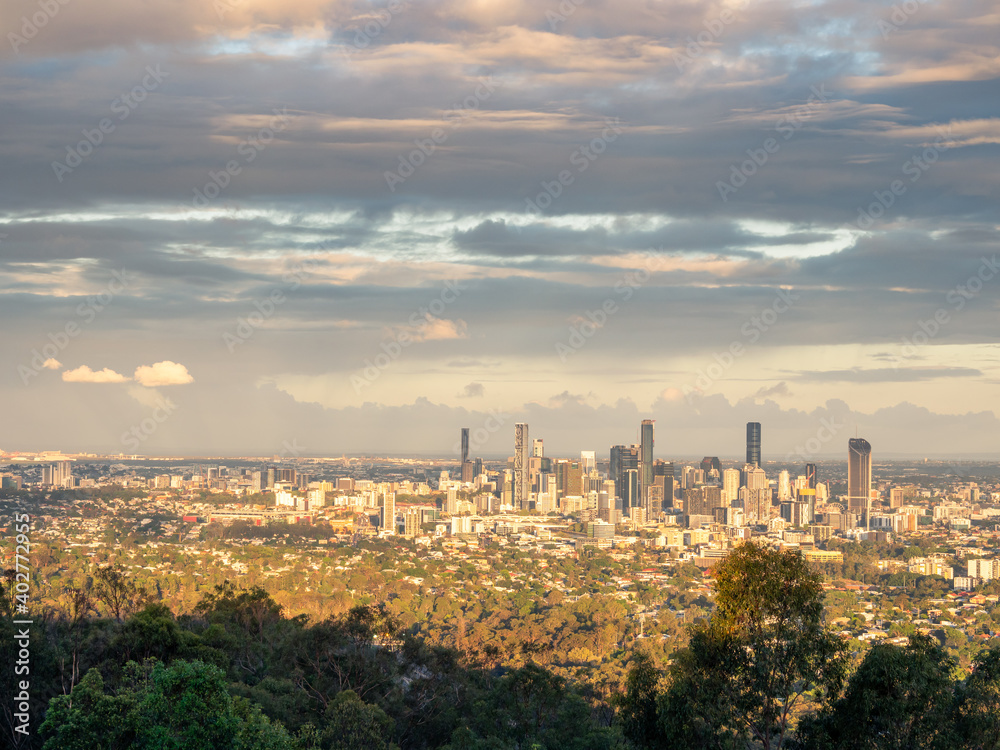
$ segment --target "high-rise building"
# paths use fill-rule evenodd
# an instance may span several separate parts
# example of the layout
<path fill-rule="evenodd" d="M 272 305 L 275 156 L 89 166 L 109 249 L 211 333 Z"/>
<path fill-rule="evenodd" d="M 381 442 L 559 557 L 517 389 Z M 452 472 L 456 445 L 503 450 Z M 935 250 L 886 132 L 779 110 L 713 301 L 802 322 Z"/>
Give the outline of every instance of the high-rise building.
<path fill-rule="evenodd" d="M 609 474 L 610 478 L 615 481 L 615 488 L 616 496 L 624 500 L 627 496 L 631 497 L 632 488 L 626 477 L 626 472 L 635 471 L 637 480 L 639 467 L 640 447 L 635 445 L 628 446 L 624 445 L 611 446 Z M 635 490 L 637 505 L 638 503 L 638 486 Z"/>
<path fill-rule="evenodd" d="M 381 524 L 383 532 L 395 534 L 396 530 L 395 497 L 395 493 L 390 491 L 384 493 L 381 506 Z"/>
<path fill-rule="evenodd" d="M 758 422 L 748 422 L 746 426 L 746 463 L 759 467 L 761 463 L 761 424 Z"/>
<path fill-rule="evenodd" d="M 469 438 L 470 432 L 469 428 L 461 428 L 461 461 L 463 465 L 469 460 Z"/>
<path fill-rule="evenodd" d="M 816 488 L 817 480 L 816 463 L 806 463 L 806 473 L 805 473 L 807 484 L 807 488 L 815 490 Z"/>
<path fill-rule="evenodd" d="M 740 479 L 740 470 L 733 468 L 728 468 L 723 473 L 723 498 L 726 504 L 730 505 L 739 498 Z"/>
<path fill-rule="evenodd" d="M 720 461 L 718 457 L 704 457 L 701 462 L 701 467 L 707 480 L 711 475 L 714 470 L 716 477 L 721 477 L 722 470 Z"/>
<path fill-rule="evenodd" d="M 72 476 L 70 461 L 57 461 L 53 463 L 42 467 L 42 484 L 54 486 L 62 486 L 68 477 Z"/>
<path fill-rule="evenodd" d="M 582 471 L 586 474 L 596 468 L 596 451 L 581 451 L 580 463 Z"/>
<path fill-rule="evenodd" d="M 789 471 L 783 470 L 779 473 L 778 488 L 778 494 L 779 500 L 784 501 L 789 500 L 792 496 Z"/>
<path fill-rule="evenodd" d="M 513 504 L 515 511 L 530 510 L 530 481 L 529 470 L 530 466 L 529 457 L 529 432 L 527 423 L 515 423 L 515 441 L 513 489 Z"/>
<path fill-rule="evenodd" d="M 848 442 L 848 510 L 860 514 L 868 512 L 871 492 L 871 445 L 867 440 L 860 438 L 850 438 Z"/>
<path fill-rule="evenodd" d="M 532 456 L 540 458 L 544 456 L 544 450 L 543 439 L 537 438 L 532 441 Z"/>
<path fill-rule="evenodd" d="M 663 508 L 672 508 L 674 504 L 674 492 L 675 484 L 674 467 L 673 463 L 660 460 L 654 460 L 653 473 L 653 485 L 662 487 L 662 500 Z"/>
<path fill-rule="evenodd" d="M 411 538 L 420 535 L 421 517 L 421 512 L 419 509 L 411 508 L 406 510 L 404 517 L 404 535 Z"/>
<path fill-rule="evenodd" d="M 646 419 L 641 421 L 640 430 L 640 456 L 639 460 L 640 482 L 640 498 L 645 498 L 647 488 L 652 485 L 653 475 L 654 420 Z"/>

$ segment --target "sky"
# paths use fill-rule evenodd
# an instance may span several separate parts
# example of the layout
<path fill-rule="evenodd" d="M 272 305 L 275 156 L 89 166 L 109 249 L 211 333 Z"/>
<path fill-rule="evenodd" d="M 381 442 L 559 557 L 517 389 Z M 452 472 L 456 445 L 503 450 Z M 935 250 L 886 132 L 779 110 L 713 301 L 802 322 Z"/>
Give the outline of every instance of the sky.
<path fill-rule="evenodd" d="M 762 422 L 764 458 L 843 456 L 849 436 L 862 435 L 880 456 L 1000 455 L 997 389 L 1000 373 L 997 169 L 1000 152 L 1000 6 L 990 0 L 825 1 L 531 0 L 420 1 L 128 0 L 23 2 L 0 6 L 0 311 L 2 341 L 0 449 L 165 455 L 455 454 L 460 427 L 472 429 L 474 455 L 511 455 L 514 422 L 525 421 L 553 456 L 637 441 L 639 420 L 656 418 L 656 456 L 740 455 L 747 421 Z"/>

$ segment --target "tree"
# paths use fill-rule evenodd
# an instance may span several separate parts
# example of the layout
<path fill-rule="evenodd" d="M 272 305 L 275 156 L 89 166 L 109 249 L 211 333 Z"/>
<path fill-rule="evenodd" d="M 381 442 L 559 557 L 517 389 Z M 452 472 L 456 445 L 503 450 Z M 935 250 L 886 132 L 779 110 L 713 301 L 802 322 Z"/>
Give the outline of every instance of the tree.
<path fill-rule="evenodd" d="M 666 690 L 657 697 L 657 743 L 676 747 L 719 748 L 754 746 L 780 749 L 790 734 L 793 716 L 807 699 L 821 702 L 840 692 L 846 664 L 843 642 L 826 629 L 822 619 L 823 595 L 820 576 L 812 572 L 800 553 L 775 551 L 747 542 L 736 549 L 717 567 L 715 576 L 716 608 L 710 617 L 689 626 L 690 644 L 677 653 L 668 673 Z M 638 721 L 632 711 L 629 738 L 639 744 L 648 743 L 648 722 Z M 629 679 L 637 685 L 648 685 L 650 677 L 640 674 L 646 667 L 640 663 L 634 667 Z"/>
<path fill-rule="evenodd" d="M 142 750 L 295 750 L 294 742 L 282 725 L 273 723 L 248 701 L 229 694 L 224 673 L 219 668 L 196 661 L 178 661 L 169 667 L 152 660 L 142 665 L 132 662 L 125 666 L 126 680 L 117 693 L 107 694 L 98 669 L 90 670 L 68 696 L 58 696 L 52 699 L 40 732 L 46 739 L 43 750 L 77 750 L 138 748 Z"/>
<path fill-rule="evenodd" d="M 144 587 L 138 586 L 120 565 L 100 566 L 94 575 L 95 579 L 93 590 L 94 596 L 105 605 L 112 617 L 120 622 L 140 609 L 150 597 Z"/>
<path fill-rule="evenodd" d="M 956 687 L 955 716 L 957 734 L 962 740 L 963 746 L 968 750 L 1000 750 L 1000 649 L 994 648 L 977 656 L 973 664 L 973 670 L 966 680 Z"/>
<path fill-rule="evenodd" d="M 801 730 L 801 746 L 809 750 L 924 750 L 965 747 L 964 743 L 956 743 L 951 719 L 953 688 L 951 677 L 956 662 L 927 636 L 912 636 L 906 648 L 888 644 L 877 644 L 867 653 L 857 671 L 852 675 L 844 695 L 816 716 L 804 721 Z"/>

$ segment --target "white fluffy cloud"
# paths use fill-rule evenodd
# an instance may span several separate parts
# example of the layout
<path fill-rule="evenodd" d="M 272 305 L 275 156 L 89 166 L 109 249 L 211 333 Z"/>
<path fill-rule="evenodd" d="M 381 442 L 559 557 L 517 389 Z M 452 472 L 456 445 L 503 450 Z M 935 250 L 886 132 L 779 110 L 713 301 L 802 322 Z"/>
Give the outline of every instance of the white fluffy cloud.
<path fill-rule="evenodd" d="M 105 368 L 99 371 L 94 371 L 89 366 L 84 365 L 74 369 L 63 372 L 62 377 L 63 381 L 69 382 L 88 383 L 117 383 L 126 382 L 129 378 L 108 368 Z"/>
<path fill-rule="evenodd" d="M 134 379 L 140 384 L 147 387 L 153 387 L 191 383 L 194 379 L 184 365 L 170 361 L 162 361 L 151 365 L 138 367 L 134 374 Z"/>

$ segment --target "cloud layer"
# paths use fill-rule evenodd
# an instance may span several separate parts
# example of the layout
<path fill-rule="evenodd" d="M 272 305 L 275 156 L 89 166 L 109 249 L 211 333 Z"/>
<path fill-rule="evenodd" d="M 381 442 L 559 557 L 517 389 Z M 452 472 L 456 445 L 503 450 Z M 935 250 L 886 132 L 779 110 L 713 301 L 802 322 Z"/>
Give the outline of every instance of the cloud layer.
<path fill-rule="evenodd" d="M 774 433 L 782 450 L 794 448 L 832 398 L 864 424 L 878 414 L 908 428 L 885 432 L 886 451 L 950 450 L 966 434 L 971 448 L 1000 445 L 992 410 L 1000 377 L 997 332 L 1000 229 L 995 177 L 1000 145 L 1000 16 L 994 2 L 918 3 L 912 13 L 856 0 L 763 3 L 602 0 L 584 3 L 307 1 L 288 6 L 268 0 L 112 2 L 100 15 L 67 2 L 36 28 L 24 5 L 0 8 L 0 22 L 15 35 L 0 51 L 0 308 L 13 364 L 0 379 L 3 402 L 53 416 L 0 429 L 0 443 L 83 449 L 120 446 L 120 433 L 147 415 L 152 396 L 129 397 L 128 388 L 78 388 L 70 383 L 122 383 L 149 388 L 177 385 L 176 409 L 141 450 L 273 453 L 272 436 L 298 437 L 316 452 L 431 450 L 439 428 L 444 451 L 460 426 L 475 426 L 493 408 L 535 418 L 570 451 L 631 440 L 635 421 L 650 413 L 683 426 L 684 435 L 665 432 L 657 450 L 714 453 L 747 418 L 789 425 Z"/>

